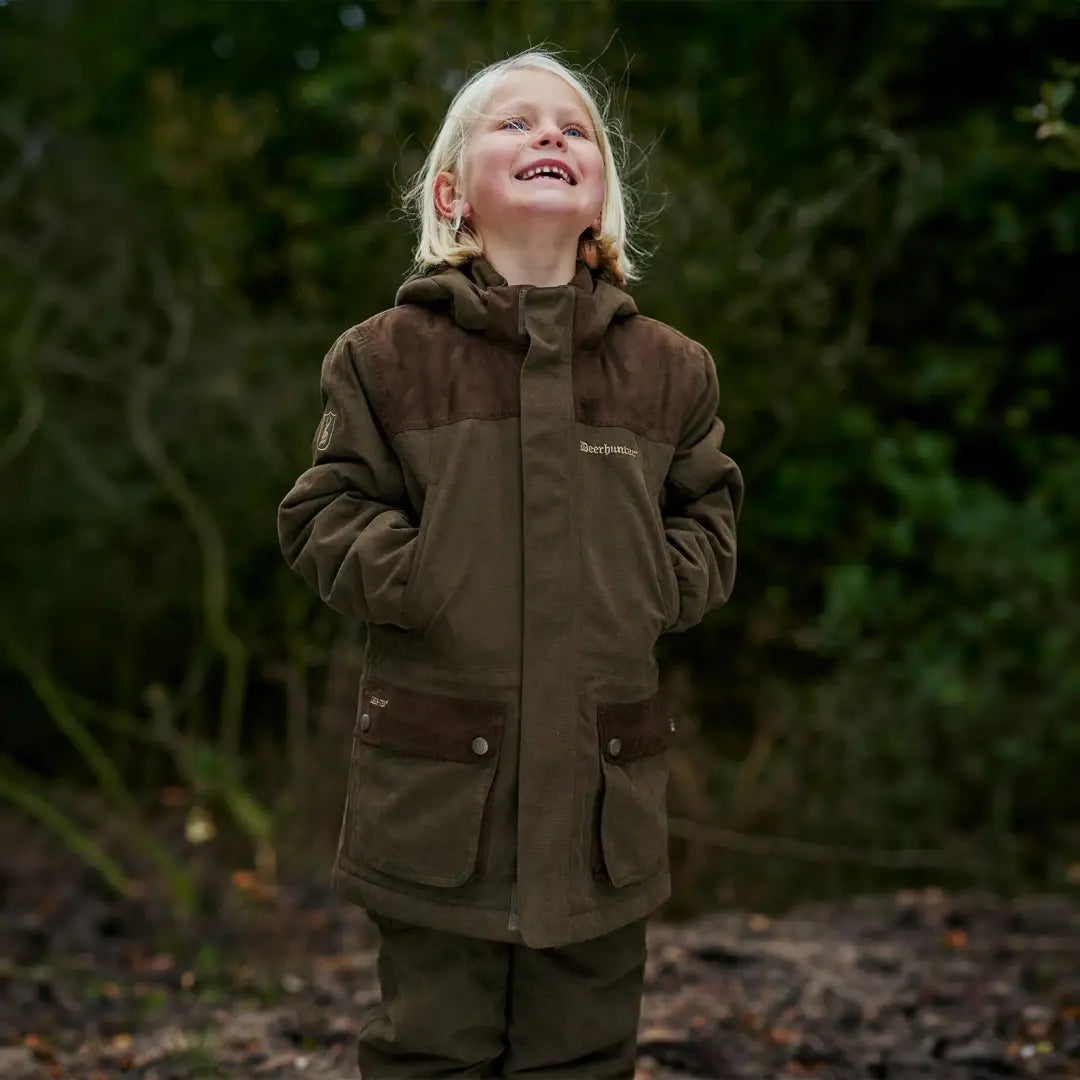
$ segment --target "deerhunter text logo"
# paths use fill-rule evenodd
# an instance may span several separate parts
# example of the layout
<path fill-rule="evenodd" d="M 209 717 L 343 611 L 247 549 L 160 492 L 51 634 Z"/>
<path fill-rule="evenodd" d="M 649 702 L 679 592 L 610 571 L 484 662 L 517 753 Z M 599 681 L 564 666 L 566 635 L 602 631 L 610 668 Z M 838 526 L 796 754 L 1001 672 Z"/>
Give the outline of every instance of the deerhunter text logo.
<path fill-rule="evenodd" d="M 389 703 L 387 698 L 373 694 L 369 698 L 369 703 L 374 706 L 379 707 L 385 707 Z"/>
<path fill-rule="evenodd" d="M 583 440 L 579 443 L 581 452 L 585 453 L 606 455 L 611 454 L 619 454 L 629 456 L 638 456 L 639 450 L 636 448 L 614 444 L 590 444 Z"/>

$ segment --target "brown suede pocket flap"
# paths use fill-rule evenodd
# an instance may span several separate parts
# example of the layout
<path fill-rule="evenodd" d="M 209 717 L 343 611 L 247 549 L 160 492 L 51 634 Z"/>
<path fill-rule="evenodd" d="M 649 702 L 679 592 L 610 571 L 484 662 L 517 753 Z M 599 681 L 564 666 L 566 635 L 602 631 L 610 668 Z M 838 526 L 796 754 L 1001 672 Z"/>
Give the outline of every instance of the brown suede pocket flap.
<path fill-rule="evenodd" d="M 602 751 L 606 760 L 616 764 L 622 764 L 661 752 L 674 742 L 674 723 L 667 710 L 662 695 L 658 693 L 639 702 L 599 704 L 597 708 L 597 722 Z"/>
<path fill-rule="evenodd" d="M 505 707 L 502 702 L 461 699 L 411 690 L 381 681 L 368 680 L 362 688 L 356 732 L 361 741 L 367 744 L 440 760 L 478 763 L 490 759 L 498 750 L 503 737 Z"/>

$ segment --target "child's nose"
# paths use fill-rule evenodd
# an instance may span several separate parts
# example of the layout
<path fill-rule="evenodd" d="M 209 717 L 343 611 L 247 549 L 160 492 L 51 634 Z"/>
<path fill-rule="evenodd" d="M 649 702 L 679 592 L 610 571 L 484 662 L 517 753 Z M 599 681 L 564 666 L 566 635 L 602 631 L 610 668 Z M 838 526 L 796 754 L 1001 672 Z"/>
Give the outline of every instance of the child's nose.
<path fill-rule="evenodd" d="M 563 131 L 559 128 L 552 125 L 538 130 L 536 134 L 536 138 L 535 142 L 538 147 L 544 147 L 555 146 L 561 149 L 566 149 L 567 145 L 566 137 Z"/>

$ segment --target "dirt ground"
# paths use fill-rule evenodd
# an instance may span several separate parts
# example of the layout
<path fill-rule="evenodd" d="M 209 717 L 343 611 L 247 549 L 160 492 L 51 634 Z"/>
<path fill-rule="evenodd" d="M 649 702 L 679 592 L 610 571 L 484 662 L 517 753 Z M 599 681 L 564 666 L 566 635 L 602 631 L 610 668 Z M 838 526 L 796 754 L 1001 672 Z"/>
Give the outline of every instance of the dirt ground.
<path fill-rule="evenodd" d="M 1002 898 L 929 889 L 805 906 L 773 920 L 750 912 L 722 912 L 680 924 L 653 922 L 640 1028 L 637 1080 L 878 1077 L 893 1080 L 923 1078 L 1080 1077 L 1080 902 L 1061 896 Z M 110 1080 L 114 1077 L 172 1080 L 206 1077 L 330 1080 L 356 1077 L 353 1042 L 361 1012 L 375 997 L 375 933 L 362 912 L 312 885 L 262 889 L 247 875 L 226 876 L 212 913 L 179 930 L 153 901 L 117 900 L 71 858 L 5 822 L 5 855 L 0 870 L 0 1080 Z"/>

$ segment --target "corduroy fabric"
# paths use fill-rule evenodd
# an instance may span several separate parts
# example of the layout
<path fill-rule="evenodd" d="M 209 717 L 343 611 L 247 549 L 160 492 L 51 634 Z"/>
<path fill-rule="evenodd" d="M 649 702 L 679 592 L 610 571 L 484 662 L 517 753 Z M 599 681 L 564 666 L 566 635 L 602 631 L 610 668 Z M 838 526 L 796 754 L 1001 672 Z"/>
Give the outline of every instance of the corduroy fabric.
<path fill-rule="evenodd" d="M 631 1080 L 635 1071 L 637 1033 L 646 957 L 645 920 L 638 920 L 603 936 L 564 947 L 539 950 L 423 929 L 374 916 L 381 935 L 378 962 L 381 1001 L 370 1007 L 360 1026 L 358 1057 L 362 1080 L 380 1080 L 459 1077 L 543 1078 L 553 1080 Z"/>

